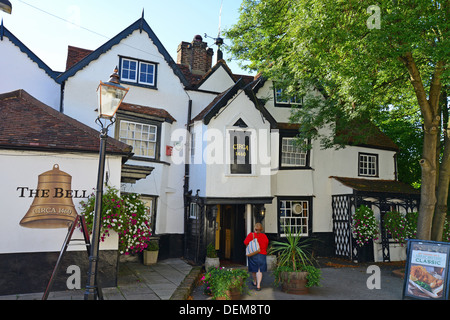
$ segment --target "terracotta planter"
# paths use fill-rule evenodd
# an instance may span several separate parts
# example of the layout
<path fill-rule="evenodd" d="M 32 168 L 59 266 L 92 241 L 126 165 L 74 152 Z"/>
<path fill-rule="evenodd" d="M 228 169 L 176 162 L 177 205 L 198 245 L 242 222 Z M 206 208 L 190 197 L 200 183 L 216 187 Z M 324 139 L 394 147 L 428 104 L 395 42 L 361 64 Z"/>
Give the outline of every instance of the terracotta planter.
<path fill-rule="evenodd" d="M 145 250 L 143 253 L 143 259 L 144 265 L 152 265 L 157 263 L 157 260 L 159 251 L 149 251 Z"/>
<path fill-rule="evenodd" d="M 308 287 L 306 287 L 307 282 L 306 278 L 309 272 L 281 272 L 280 274 L 282 289 L 282 291 L 291 294 L 301 295 L 309 293 Z"/>

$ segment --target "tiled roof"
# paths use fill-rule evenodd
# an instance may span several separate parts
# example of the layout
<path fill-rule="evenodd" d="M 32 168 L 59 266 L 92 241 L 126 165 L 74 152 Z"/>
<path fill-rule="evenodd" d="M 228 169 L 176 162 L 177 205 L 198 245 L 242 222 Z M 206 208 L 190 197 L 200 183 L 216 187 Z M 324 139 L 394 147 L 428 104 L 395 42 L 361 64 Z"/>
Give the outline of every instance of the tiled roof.
<path fill-rule="evenodd" d="M 167 111 L 163 109 L 150 107 L 139 105 L 127 103 L 122 103 L 119 108 L 119 110 L 126 111 L 153 116 L 154 117 L 160 118 L 170 123 L 171 123 L 177 120 L 171 116 Z"/>
<path fill-rule="evenodd" d="M 398 151 L 399 147 L 384 133 L 374 124 L 370 121 L 366 119 L 358 119 L 351 122 L 351 123 L 348 127 L 337 132 L 335 138 L 338 143 L 344 143 L 350 145 L 368 147 L 386 150 Z"/>
<path fill-rule="evenodd" d="M 72 46 L 68 46 L 68 53 L 66 63 L 66 70 L 70 68 L 77 63 L 94 51 L 90 50 Z"/>
<path fill-rule="evenodd" d="M 190 86 L 194 87 L 195 86 L 202 80 L 203 76 L 201 75 L 192 74 L 189 69 L 189 67 L 185 65 L 177 64 L 178 67 L 183 74 L 190 85 Z"/>
<path fill-rule="evenodd" d="M 386 180 L 370 179 L 356 178 L 340 177 L 332 176 L 329 178 L 333 178 L 346 186 L 358 191 L 369 192 L 385 193 L 402 194 L 414 194 L 419 195 L 420 191 L 405 183 L 399 181 L 393 180 Z"/>
<path fill-rule="evenodd" d="M 18 90 L 8 93 L 0 94 L 0 148 L 9 149 L 50 151 L 99 152 L 100 142 L 98 131 L 68 116 L 63 114 L 39 101 L 23 90 Z M 131 156 L 132 147 L 128 145 L 110 137 L 107 141 L 106 151 L 109 153 L 120 154 L 126 156 Z"/>

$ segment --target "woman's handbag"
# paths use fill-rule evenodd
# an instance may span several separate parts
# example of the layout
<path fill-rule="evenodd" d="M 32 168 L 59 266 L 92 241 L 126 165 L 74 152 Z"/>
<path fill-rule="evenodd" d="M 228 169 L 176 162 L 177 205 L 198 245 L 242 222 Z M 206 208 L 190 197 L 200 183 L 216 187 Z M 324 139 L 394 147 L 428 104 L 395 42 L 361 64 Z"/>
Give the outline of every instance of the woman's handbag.
<path fill-rule="evenodd" d="M 253 240 L 248 243 L 246 250 L 246 256 L 249 257 L 254 255 L 260 252 L 260 248 L 258 240 L 255 237 L 254 233 L 252 233 L 253 235 Z"/>

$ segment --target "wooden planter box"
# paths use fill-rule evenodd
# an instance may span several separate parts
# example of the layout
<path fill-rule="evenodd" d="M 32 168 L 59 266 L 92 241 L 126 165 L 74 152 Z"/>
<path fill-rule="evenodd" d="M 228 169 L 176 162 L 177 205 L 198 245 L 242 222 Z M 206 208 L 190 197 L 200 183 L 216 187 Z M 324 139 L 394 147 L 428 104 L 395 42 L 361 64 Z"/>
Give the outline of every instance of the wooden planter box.
<path fill-rule="evenodd" d="M 301 295 L 309 293 L 308 287 L 306 287 L 307 282 L 306 278 L 309 272 L 281 272 L 280 275 L 282 287 L 282 291 L 291 294 Z"/>

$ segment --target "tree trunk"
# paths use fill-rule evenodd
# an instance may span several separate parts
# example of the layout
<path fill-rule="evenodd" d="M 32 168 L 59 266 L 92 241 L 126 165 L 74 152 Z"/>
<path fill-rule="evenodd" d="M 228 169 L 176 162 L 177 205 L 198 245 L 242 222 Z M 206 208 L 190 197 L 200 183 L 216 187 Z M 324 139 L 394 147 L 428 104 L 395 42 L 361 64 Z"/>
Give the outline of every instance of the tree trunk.
<path fill-rule="evenodd" d="M 442 237 L 447 211 L 448 192 L 450 180 L 450 124 L 448 120 L 447 99 L 447 95 L 445 91 L 442 94 L 441 100 L 444 122 L 444 147 L 442 163 L 440 167 L 439 177 L 437 191 L 437 204 L 433 218 L 431 235 L 431 239 L 435 241 L 442 241 Z"/>
<path fill-rule="evenodd" d="M 424 139 L 423 157 L 420 161 L 422 172 L 421 197 L 417 227 L 417 238 L 420 239 L 427 240 L 431 239 L 431 229 L 433 217 L 435 209 L 436 199 L 436 169 L 435 165 L 436 133 L 425 132 Z"/>
<path fill-rule="evenodd" d="M 417 239 L 430 240 L 434 211 L 435 213 L 436 197 L 437 174 L 436 163 L 437 159 L 436 152 L 438 146 L 437 137 L 439 130 L 440 119 L 439 112 L 439 98 L 441 87 L 441 79 L 443 68 L 443 62 L 438 62 L 435 68 L 429 91 L 428 100 L 421 76 L 411 52 L 406 52 L 400 59 L 407 69 L 410 76 L 410 80 L 418 101 L 424 121 L 424 135 L 423 154 L 420 163 L 422 171 L 421 199 L 418 218 L 417 229 Z"/>

